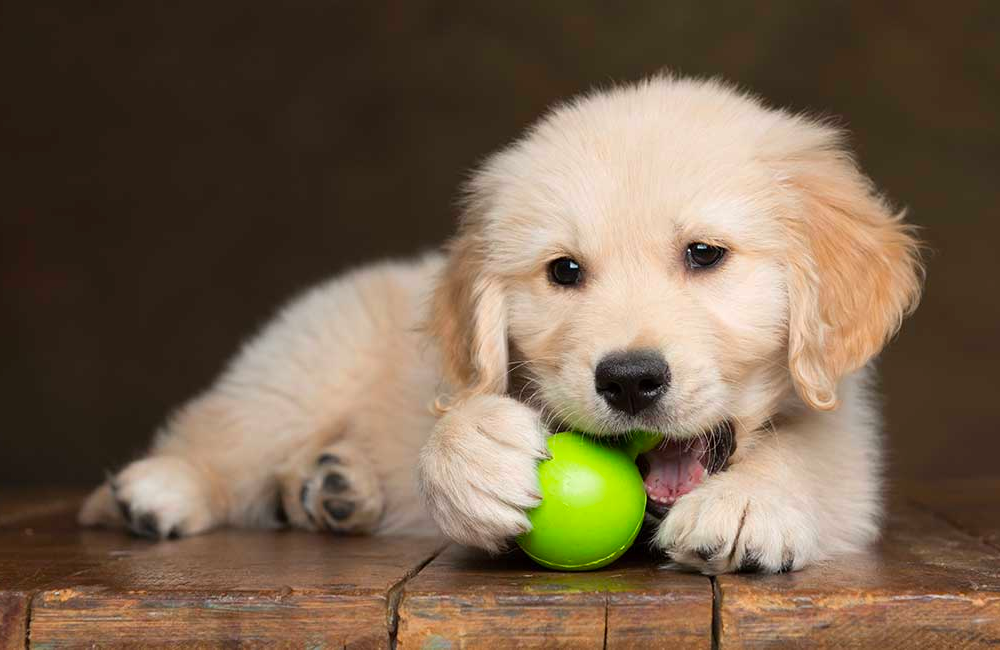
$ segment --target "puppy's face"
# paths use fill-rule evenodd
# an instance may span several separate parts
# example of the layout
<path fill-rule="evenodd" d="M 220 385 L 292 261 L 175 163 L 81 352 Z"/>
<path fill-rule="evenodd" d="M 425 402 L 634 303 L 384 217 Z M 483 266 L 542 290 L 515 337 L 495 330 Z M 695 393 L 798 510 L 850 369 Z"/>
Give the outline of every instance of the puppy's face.
<path fill-rule="evenodd" d="M 665 432 L 672 440 L 696 439 L 717 430 L 758 428 L 790 399 L 820 409 L 835 408 L 837 380 L 874 356 L 916 300 L 919 288 L 915 241 L 843 151 L 837 130 L 771 109 L 717 84 L 659 79 L 585 98 L 551 112 L 521 141 L 491 158 L 471 183 L 467 213 L 435 300 L 433 328 L 442 341 L 448 375 L 459 390 L 505 392 L 539 407 L 554 426 L 569 426 L 598 435 L 642 429 Z"/>
<path fill-rule="evenodd" d="M 504 213 L 518 216 L 496 221 L 488 237 L 517 241 L 493 261 L 505 274 L 511 360 L 517 363 L 515 387 L 517 396 L 537 404 L 558 423 L 597 434 L 621 433 L 636 429 L 663 431 L 680 438 L 706 433 L 726 420 L 763 417 L 788 383 L 783 371 L 788 308 L 781 247 L 782 237 L 771 211 L 775 210 L 774 184 L 764 171 L 744 160 L 729 161 L 698 141 L 684 143 L 660 133 L 650 124 L 627 143 L 617 143 L 613 133 L 602 144 L 607 149 L 621 148 L 613 162 L 602 158 L 596 151 L 560 158 L 529 140 L 521 153 L 538 168 L 510 188 L 512 205 Z"/>

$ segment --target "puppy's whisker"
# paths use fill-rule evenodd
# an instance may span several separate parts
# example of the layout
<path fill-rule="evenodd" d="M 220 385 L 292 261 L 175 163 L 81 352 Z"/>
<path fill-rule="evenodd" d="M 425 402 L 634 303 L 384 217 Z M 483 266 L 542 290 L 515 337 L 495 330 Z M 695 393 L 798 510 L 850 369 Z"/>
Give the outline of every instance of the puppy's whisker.
<path fill-rule="evenodd" d="M 509 375 L 523 367 L 529 367 L 533 365 L 539 365 L 543 362 L 548 361 L 559 361 L 559 357 L 550 355 L 548 356 L 542 356 L 529 359 L 523 359 L 509 364 L 505 374 Z"/>
<path fill-rule="evenodd" d="M 567 423 L 567 417 L 573 414 L 574 410 L 571 406 L 563 404 L 555 412 L 551 412 L 546 421 L 546 428 L 552 430 L 554 425 L 558 424 L 561 425 Z"/>
<path fill-rule="evenodd" d="M 526 389 L 533 385 L 537 386 L 537 387 L 528 400 L 529 401 L 543 389 L 539 381 L 531 377 L 526 377 L 524 385 L 522 385 L 518 394 L 518 398 L 520 401 Z"/>

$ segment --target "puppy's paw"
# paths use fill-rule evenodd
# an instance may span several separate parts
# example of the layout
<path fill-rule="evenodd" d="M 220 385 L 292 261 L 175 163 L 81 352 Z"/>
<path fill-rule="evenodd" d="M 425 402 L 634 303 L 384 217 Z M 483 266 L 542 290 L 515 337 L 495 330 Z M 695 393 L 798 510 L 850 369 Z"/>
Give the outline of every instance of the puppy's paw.
<path fill-rule="evenodd" d="M 655 544 L 666 552 L 677 563 L 710 575 L 731 572 L 758 572 L 773 573 L 797 570 L 819 559 L 817 527 L 807 503 L 796 495 L 771 485 L 743 477 L 734 471 L 718 475 L 677 501 L 656 533 Z"/>
<path fill-rule="evenodd" d="M 217 523 L 204 479 L 190 463 L 178 457 L 158 456 L 133 462 L 93 493 L 83 505 L 78 520 L 85 525 L 123 525 L 137 535 L 159 539 L 172 538 L 200 533 L 212 527 Z"/>
<path fill-rule="evenodd" d="M 384 510 L 384 497 L 376 476 L 369 462 L 350 443 L 338 442 L 318 452 L 303 453 L 286 465 L 281 474 L 281 496 L 285 514 L 293 525 L 310 530 L 328 530 L 338 533 L 371 533 L 376 529 Z"/>
<path fill-rule="evenodd" d="M 446 535 L 460 543 L 499 553 L 512 538 L 531 529 L 525 512 L 541 503 L 537 469 L 538 462 L 548 457 L 545 431 L 538 414 L 528 407 L 509 398 L 496 396 L 477 396 L 465 402 L 441 418 L 421 454 L 419 469 L 420 488 L 432 517 Z"/>

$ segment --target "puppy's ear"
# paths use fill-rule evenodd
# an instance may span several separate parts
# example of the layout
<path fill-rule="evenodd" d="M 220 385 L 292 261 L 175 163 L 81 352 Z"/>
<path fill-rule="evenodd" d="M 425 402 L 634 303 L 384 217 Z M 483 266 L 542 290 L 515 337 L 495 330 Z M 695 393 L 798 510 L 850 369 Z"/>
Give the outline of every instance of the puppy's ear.
<path fill-rule="evenodd" d="M 836 389 L 840 377 L 865 365 L 897 331 L 903 318 L 915 308 L 920 295 L 922 279 L 918 243 L 903 220 L 904 213 L 894 213 L 842 147 L 839 132 L 814 125 L 811 144 L 785 160 L 784 178 L 797 198 L 786 223 L 792 240 L 789 250 L 789 367 L 799 395 L 813 408 L 829 411 L 838 405 Z"/>
<path fill-rule="evenodd" d="M 459 398 L 485 393 L 504 393 L 507 388 L 507 374 L 508 352 L 506 308 L 501 280 L 485 266 L 486 252 L 474 224 L 467 222 L 457 237 L 449 243 L 447 261 L 433 294 L 429 327 L 431 334 L 438 339 L 442 353 L 446 378 Z"/>

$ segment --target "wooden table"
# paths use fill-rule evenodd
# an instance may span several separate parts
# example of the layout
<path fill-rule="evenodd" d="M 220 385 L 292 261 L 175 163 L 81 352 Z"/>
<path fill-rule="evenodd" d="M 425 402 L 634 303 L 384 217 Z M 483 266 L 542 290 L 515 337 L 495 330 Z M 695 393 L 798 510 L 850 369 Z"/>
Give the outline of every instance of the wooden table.
<path fill-rule="evenodd" d="M 657 558 L 640 548 L 608 569 L 582 575 L 539 570 L 517 552 L 495 559 L 433 538 L 340 538 L 289 531 L 273 533 L 229 530 L 173 542 L 153 543 L 114 532 L 77 529 L 71 520 L 80 496 L 62 491 L 0 492 L 0 650 L 25 647 L 173 645 L 275 644 L 293 647 L 380 647 L 419 648 L 545 646 L 558 647 L 759 647 L 766 646 L 915 648 L 1000 646 L 1000 478 L 913 485 L 896 495 L 884 542 L 870 553 L 792 574 L 775 576 L 729 575 L 714 579 L 663 568 Z"/>

